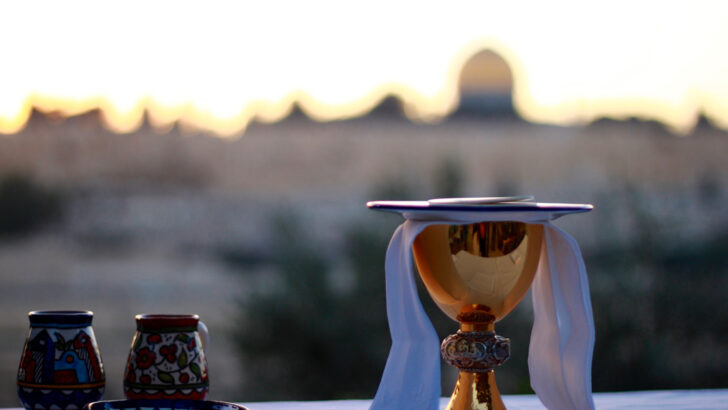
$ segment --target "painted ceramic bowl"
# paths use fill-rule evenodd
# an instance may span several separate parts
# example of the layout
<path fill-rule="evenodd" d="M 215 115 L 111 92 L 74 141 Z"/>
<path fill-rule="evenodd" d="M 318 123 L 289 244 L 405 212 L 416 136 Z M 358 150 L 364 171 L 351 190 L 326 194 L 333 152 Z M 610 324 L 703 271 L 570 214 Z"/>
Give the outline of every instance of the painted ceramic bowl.
<path fill-rule="evenodd" d="M 118 400 L 102 401 L 90 403 L 83 408 L 86 410 L 126 410 L 130 409 L 157 410 L 165 410 L 169 409 L 182 410 L 248 410 L 247 408 L 233 403 L 218 401 L 186 400 L 182 399 L 175 400 L 152 399 L 135 399 L 131 400 Z"/>

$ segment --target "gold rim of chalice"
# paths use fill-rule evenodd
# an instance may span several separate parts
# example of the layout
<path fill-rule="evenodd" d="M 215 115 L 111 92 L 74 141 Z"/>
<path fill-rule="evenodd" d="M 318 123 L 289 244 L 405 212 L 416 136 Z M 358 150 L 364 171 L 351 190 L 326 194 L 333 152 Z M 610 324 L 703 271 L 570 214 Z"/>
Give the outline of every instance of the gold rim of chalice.
<path fill-rule="evenodd" d="M 527 293 L 534 278 L 538 266 L 543 238 L 543 225 L 512 221 L 498 221 L 457 225 L 439 224 L 427 226 L 413 241 L 413 253 L 418 272 L 428 292 L 438 306 L 446 315 L 460 323 L 460 330 L 443 341 L 443 358 L 460 370 L 459 378 L 448 409 L 485 409 L 504 408 L 495 383 L 493 368 L 506 360 L 510 354 L 510 341 L 494 334 L 494 324 L 513 310 Z"/>

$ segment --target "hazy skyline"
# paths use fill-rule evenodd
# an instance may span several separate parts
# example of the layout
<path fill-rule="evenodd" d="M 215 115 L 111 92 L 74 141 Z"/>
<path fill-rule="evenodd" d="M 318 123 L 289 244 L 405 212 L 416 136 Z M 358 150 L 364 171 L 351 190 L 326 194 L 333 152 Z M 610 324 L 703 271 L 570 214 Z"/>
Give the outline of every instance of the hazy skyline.
<path fill-rule="evenodd" d="M 100 107 L 111 130 L 133 131 L 147 109 L 151 123 L 162 127 L 179 120 L 184 126 L 237 136 L 253 117 L 265 122 L 283 119 L 296 102 L 313 119 L 330 120 L 362 115 L 390 93 L 402 99 L 409 118 L 433 121 L 450 113 L 457 105 L 459 71 L 472 55 L 489 48 L 505 59 L 513 72 L 513 101 L 519 114 L 529 121 L 559 124 L 581 123 L 605 116 L 618 118 L 635 117 L 659 120 L 678 132 L 688 132 L 701 112 L 721 128 L 728 128 L 728 60 L 723 50 L 728 49 L 728 6 L 717 2 L 694 2 L 689 5 L 648 2 L 587 3 L 567 0 L 547 3 L 513 2 L 458 2 L 449 4 L 406 1 L 357 3 L 315 2 L 155 2 L 95 3 L 12 2 L 0 4 L 4 24 L 0 26 L 0 132 L 11 133 L 21 130 L 32 108 L 73 114 Z"/>

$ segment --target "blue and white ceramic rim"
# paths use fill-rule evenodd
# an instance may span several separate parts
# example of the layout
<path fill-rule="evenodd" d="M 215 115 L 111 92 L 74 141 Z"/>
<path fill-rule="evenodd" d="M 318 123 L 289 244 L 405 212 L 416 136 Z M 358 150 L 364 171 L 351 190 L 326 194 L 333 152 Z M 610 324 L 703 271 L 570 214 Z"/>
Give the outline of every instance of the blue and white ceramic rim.
<path fill-rule="evenodd" d="M 60 328 L 79 328 L 91 326 L 93 318 L 93 311 L 69 310 L 65 310 L 61 311 L 32 311 L 28 314 L 31 327 Z"/>
<path fill-rule="evenodd" d="M 87 404 L 83 410 L 120 410 L 133 409 L 135 410 L 144 408 L 149 409 L 205 410 L 247 410 L 247 407 L 234 403 L 219 401 L 177 399 L 132 399 L 128 400 L 118 400 L 100 401 Z"/>

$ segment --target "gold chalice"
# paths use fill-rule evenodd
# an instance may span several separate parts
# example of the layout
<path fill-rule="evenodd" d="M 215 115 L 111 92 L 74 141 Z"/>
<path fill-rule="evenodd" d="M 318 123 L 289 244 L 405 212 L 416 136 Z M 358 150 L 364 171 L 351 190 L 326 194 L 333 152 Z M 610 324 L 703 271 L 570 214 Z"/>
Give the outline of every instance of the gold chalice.
<path fill-rule="evenodd" d="M 459 369 L 459 376 L 447 409 L 505 409 L 495 382 L 494 369 L 510 357 L 510 340 L 494 334 L 494 324 L 511 312 L 525 295 L 531 285 L 538 265 L 543 237 L 543 225 L 507 221 L 502 222 L 483 222 L 460 225 L 437 224 L 426 227 L 414 240 L 413 252 L 418 271 L 430 295 L 444 313 L 460 323 L 460 330 L 442 341 L 441 350 L 443 358 L 451 365 Z"/>

